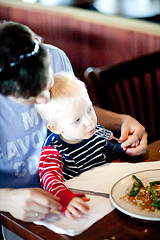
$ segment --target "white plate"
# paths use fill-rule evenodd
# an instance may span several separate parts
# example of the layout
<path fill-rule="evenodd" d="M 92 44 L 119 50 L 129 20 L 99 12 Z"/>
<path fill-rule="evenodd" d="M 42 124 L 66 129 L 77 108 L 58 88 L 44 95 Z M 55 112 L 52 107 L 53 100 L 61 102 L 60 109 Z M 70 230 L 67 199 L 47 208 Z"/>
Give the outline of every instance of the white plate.
<path fill-rule="evenodd" d="M 154 170 L 149 170 L 136 172 L 126 176 L 121 179 L 115 183 L 113 187 L 112 186 L 111 194 L 110 198 L 112 203 L 117 209 L 126 214 L 133 217 L 145 220 L 158 221 L 160 221 L 160 211 L 150 212 L 149 212 L 146 210 L 142 210 L 139 208 L 121 199 L 120 198 L 124 196 L 128 193 L 131 188 L 133 184 L 133 180 L 132 175 L 134 175 L 142 181 L 145 186 L 149 185 L 149 182 L 154 181 L 160 180 L 160 169 L 152 169 Z"/>

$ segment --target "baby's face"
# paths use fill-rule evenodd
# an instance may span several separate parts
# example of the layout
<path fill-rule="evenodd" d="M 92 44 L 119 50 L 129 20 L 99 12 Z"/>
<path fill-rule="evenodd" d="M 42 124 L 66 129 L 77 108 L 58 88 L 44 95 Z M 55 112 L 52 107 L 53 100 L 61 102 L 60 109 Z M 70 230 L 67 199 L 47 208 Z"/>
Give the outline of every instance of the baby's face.
<path fill-rule="evenodd" d="M 85 97 L 87 98 L 80 100 L 82 101 L 75 101 L 73 106 L 70 107 L 66 109 L 63 120 L 59 122 L 59 125 L 61 129 L 61 135 L 63 139 L 67 142 L 72 143 L 76 143 L 80 142 L 84 139 L 87 139 L 93 136 L 97 122 L 97 118 L 94 109 L 90 100 L 89 97 Z"/>

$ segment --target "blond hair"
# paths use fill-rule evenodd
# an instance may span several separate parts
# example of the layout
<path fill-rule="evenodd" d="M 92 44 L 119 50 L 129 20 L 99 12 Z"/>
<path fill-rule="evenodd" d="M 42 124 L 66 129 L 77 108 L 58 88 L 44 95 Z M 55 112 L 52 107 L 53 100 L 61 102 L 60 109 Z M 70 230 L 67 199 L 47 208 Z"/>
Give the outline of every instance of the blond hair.
<path fill-rule="evenodd" d="M 62 119 L 66 110 L 74 105 L 75 101 L 79 101 L 83 98 L 89 98 L 87 90 L 85 85 L 82 81 L 77 79 L 73 74 L 64 72 L 59 72 L 54 75 L 54 83 L 50 91 L 51 100 L 46 104 L 39 104 L 35 105 L 37 111 L 45 122 L 48 123 L 58 124 L 58 121 Z"/>

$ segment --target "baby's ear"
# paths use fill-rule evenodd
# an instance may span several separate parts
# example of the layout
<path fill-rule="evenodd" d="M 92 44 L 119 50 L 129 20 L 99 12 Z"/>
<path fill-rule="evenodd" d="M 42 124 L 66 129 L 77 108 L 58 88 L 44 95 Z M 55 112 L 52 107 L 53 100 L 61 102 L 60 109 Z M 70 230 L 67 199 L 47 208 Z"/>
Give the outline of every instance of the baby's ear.
<path fill-rule="evenodd" d="M 61 132 L 62 131 L 58 128 L 59 127 L 51 123 L 48 123 L 47 126 L 48 129 L 52 132 L 56 134 L 60 134 Z"/>

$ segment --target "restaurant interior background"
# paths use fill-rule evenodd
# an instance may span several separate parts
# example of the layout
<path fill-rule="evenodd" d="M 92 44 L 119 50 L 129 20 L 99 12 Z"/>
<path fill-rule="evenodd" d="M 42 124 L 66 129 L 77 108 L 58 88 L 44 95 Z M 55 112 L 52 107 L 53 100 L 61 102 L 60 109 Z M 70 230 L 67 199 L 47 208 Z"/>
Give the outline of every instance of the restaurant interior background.
<path fill-rule="evenodd" d="M 160 43 L 159 39 L 160 33 L 159 19 L 160 9 L 160 0 L 75 0 L 0 0 L 0 20 L 6 19 L 20 22 L 26 24 L 34 30 L 38 35 L 43 37 L 44 42 L 52 44 L 64 50 L 68 56 L 73 66 L 75 72 L 78 77 L 84 79 L 83 75 L 86 68 L 90 66 L 102 66 L 106 64 L 115 64 L 157 51 L 160 49 Z M 150 21 L 139 20 L 142 18 L 146 19 Z"/>
<path fill-rule="evenodd" d="M 94 66 L 94 67 L 106 65 L 115 64 L 136 58 L 140 56 L 160 50 L 160 42 L 159 38 L 160 34 L 160 26 L 156 21 L 159 21 L 160 5 L 160 0 L 73 0 L 0 0 L 0 20 L 6 19 L 20 22 L 25 24 L 32 28 L 38 35 L 43 37 L 44 42 L 52 44 L 64 50 L 68 56 L 73 66 L 76 75 L 84 81 L 84 72 L 87 67 Z M 139 20 L 140 18 L 151 19 L 155 21 L 148 21 Z"/>
<path fill-rule="evenodd" d="M 89 67 L 98 67 L 108 65 L 108 66 L 121 63 L 138 58 L 145 55 L 160 51 L 160 0 L 0 0 L 0 20 L 10 20 L 19 22 L 27 25 L 38 35 L 42 37 L 44 42 L 47 43 L 52 44 L 64 50 L 71 62 L 76 76 L 85 82 L 84 71 Z M 160 136 L 160 132 L 156 135 Z"/>
<path fill-rule="evenodd" d="M 22 1 L 30 3 L 34 3 L 39 2 L 44 5 L 53 6 L 59 5 L 68 6 L 72 6 L 87 9 L 96 11 L 100 12 L 104 14 L 111 15 L 122 16 L 130 18 L 134 18 L 143 19 L 150 21 L 156 22 L 160 22 L 160 1 L 158 0 L 131 0 L 133 1 L 127 0 L 22 0 Z"/>

